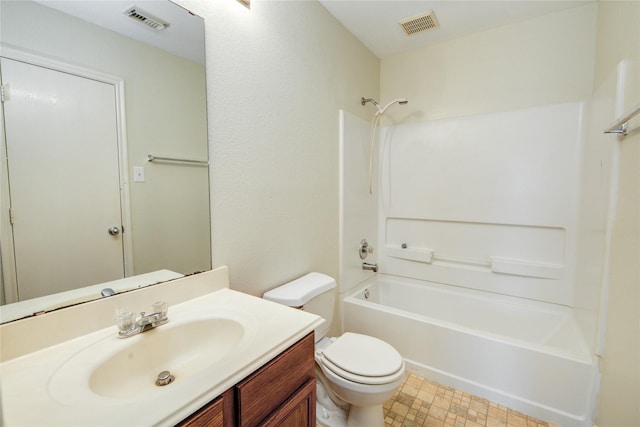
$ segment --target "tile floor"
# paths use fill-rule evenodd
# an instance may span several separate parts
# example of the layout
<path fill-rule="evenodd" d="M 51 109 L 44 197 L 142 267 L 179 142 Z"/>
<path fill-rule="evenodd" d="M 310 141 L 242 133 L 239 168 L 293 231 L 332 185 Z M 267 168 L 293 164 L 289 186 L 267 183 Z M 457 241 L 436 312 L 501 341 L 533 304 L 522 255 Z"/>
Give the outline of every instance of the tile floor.
<path fill-rule="evenodd" d="M 384 404 L 385 427 L 556 427 L 555 425 L 533 418 L 503 406 L 455 389 L 441 385 L 413 374 L 409 374 L 406 380 L 391 399 Z"/>

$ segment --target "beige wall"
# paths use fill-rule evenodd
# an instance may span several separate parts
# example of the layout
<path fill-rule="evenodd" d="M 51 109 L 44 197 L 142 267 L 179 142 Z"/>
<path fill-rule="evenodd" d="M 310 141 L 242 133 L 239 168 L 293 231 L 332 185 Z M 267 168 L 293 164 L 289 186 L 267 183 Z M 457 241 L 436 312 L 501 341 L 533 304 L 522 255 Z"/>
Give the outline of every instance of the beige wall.
<path fill-rule="evenodd" d="M 381 96 L 383 100 L 405 97 L 409 99 L 412 116 L 404 117 L 398 108 L 388 113 L 396 122 L 401 118 L 404 122 L 430 120 L 525 108 L 535 106 L 587 99 L 591 95 L 594 56 L 596 5 L 588 5 L 550 14 L 518 23 L 481 32 L 410 52 L 383 59 L 381 63 Z"/>
<path fill-rule="evenodd" d="M 256 295 L 311 271 L 317 271 L 338 277 L 339 214 L 338 210 L 339 124 L 339 108 L 370 117 L 360 103 L 360 97 L 378 97 L 379 61 L 316 1 L 253 1 L 250 11 L 233 0 L 209 2 L 179 0 L 181 4 L 206 19 L 207 74 L 212 187 L 212 237 L 214 266 L 229 265 L 231 287 Z"/>
<path fill-rule="evenodd" d="M 133 241 L 134 274 L 139 274 L 163 268 L 186 274 L 210 268 L 209 210 L 208 201 L 208 174 L 206 168 L 184 167 L 150 164 L 146 160 L 147 154 L 203 159 L 207 158 L 206 112 L 205 75 L 203 66 L 140 43 L 30 1 L 2 1 L 2 41 L 4 45 L 124 79 L 125 89 L 129 184 Z M 132 166 L 145 166 L 145 183 L 133 183 Z M 182 220 L 187 212 L 187 220 Z"/>
<path fill-rule="evenodd" d="M 604 346 L 601 362 L 602 378 L 596 418 L 596 422 L 600 427 L 635 426 L 640 424 L 640 117 L 636 117 L 629 124 L 632 131 L 619 142 L 619 164 L 617 200 L 611 242 L 609 288 L 604 297 L 608 302 L 606 310 Z M 620 105 L 625 112 L 640 102 L 640 1 L 623 1 L 617 2 L 599 1 L 597 49 L 594 90 L 598 90 L 612 74 L 616 74 L 619 61 L 627 61 L 629 73 L 626 85 L 619 96 Z"/>

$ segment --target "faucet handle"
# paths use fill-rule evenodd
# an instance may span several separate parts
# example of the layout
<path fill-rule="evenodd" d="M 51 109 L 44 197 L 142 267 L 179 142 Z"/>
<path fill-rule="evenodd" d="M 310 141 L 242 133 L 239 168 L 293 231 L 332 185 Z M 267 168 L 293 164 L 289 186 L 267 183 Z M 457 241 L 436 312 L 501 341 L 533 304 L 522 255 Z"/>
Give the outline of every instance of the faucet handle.
<path fill-rule="evenodd" d="M 163 319 L 167 319 L 168 305 L 166 302 L 162 301 L 158 301 L 153 304 L 153 311 L 160 314 L 160 318 Z"/>
<path fill-rule="evenodd" d="M 125 332 L 130 330 L 134 327 L 136 319 L 134 313 L 130 311 L 123 311 L 116 314 L 116 324 L 120 332 Z"/>

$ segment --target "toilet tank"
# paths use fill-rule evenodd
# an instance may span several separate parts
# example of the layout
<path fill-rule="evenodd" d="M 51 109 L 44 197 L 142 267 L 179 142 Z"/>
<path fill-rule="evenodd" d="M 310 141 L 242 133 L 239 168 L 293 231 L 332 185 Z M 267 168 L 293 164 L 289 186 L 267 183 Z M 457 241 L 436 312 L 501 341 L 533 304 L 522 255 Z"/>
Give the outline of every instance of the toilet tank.
<path fill-rule="evenodd" d="M 335 293 L 336 283 L 335 279 L 322 273 L 313 272 L 264 293 L 263 298 L 270 301 L 296 308 L 300 308 L 311 313 L 318 315 L 327 320 L 315 330 L 315 338 L 316 342 L 323 338 L 326 334 L 332 323 L 334 313 L 335 301 Z"/>

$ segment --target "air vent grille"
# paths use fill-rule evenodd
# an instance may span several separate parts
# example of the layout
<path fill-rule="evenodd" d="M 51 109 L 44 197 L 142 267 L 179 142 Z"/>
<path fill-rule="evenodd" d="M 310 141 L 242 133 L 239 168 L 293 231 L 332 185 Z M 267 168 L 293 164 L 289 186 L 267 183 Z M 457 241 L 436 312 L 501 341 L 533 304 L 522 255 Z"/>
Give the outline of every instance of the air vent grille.
<path fill-rule="evenodd" d="M 433 11 L 430 11 L 423 14 L 409 18 L 399 22 L 404 31 L 407 36 L 439 27 L 439 24 L 435 15 Z"/>
<path fill-rule="evenodd" d="M 169 24 L 162 20 L 135 6 L 133 6 L 125 11 L 124 14 L 130 18 L 149 27 L 158 31 L 163 30 L 169 26 Z"/>

